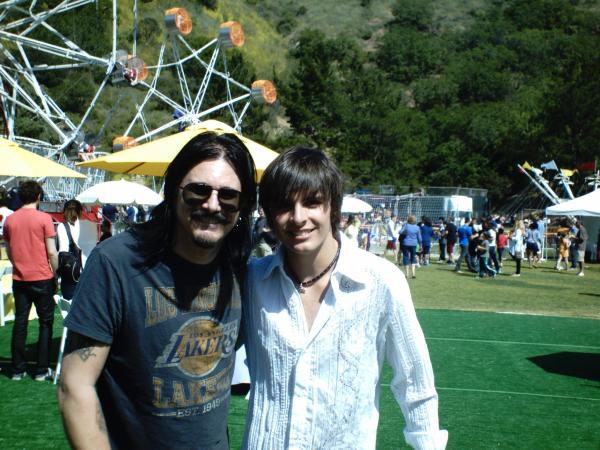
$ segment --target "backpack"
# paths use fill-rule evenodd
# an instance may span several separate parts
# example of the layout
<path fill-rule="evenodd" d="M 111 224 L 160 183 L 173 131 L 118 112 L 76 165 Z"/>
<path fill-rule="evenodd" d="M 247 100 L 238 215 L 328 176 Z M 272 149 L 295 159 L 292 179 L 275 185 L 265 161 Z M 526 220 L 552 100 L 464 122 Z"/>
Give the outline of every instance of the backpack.
<path fill-rule="evenodd" d="M 61 278 L 64 281 L 72 283 L 78 283 L 80 276 L 82 267 L 81 256 L 81 250 L 75 243 L 72 237 L 69 225 L 65 223 L 64 224 L 69 240 L 69 252 L 59 252 L 58 257 L 58 266 L 57 273 Z"/>

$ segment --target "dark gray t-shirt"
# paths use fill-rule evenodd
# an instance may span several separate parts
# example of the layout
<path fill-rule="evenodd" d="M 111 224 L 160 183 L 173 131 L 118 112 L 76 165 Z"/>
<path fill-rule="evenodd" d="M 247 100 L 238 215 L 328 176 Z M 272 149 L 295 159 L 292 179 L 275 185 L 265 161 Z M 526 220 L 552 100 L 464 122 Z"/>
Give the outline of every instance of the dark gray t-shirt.
<path fill-rule="evenodd" d="M 588 238 L 588 234 L 586 229 L 583 226 L 578 228 L 578 231 L 576 236 L 577 238 L 577 247 L 578 251 L 582 251 L 585 252 Z"/>
<path fill-rule="evenodd" d="M 106 364 L 97 383 L 97 391 L 101 402 L 113 448 L 168 449 L 199 449 L 224 450 L 229 448 L 227 437 L 227 418 L 230 396 L 230 386 L 235 358 L 235 344 L 240 326 L 241 310 L 240 289 L 234 280 L 232 299 L 221 320 L 213 317 L 219 289 L 219 272 L 217 263 L 207 266 L 195 265 L 171 253 L 155 266 L 147 270 L 140 269 L 141 257 L 136 250 L 136 240 L 130 232 L 125 232 L 99 244 L 89 257 L 77 289 L 71 310 L 66 320 L 67 328 L 111 346 Z"/>

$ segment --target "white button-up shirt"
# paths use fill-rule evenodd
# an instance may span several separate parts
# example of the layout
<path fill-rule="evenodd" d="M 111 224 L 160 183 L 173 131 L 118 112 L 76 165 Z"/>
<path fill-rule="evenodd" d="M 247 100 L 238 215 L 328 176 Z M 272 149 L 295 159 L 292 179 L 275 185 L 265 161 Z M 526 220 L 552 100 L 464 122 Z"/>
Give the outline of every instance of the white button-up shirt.
<path fill-rule="evenodd" d="M 244 306 L 247 351 L 252 387 L 243 448 L 254 450 L 301 449 L 375 449 L 379 412 L 380 372 L 385 358 L 394 372 L 391 388 L 407 422 L 403 435 L 410 446 L 420 449 L 444 449 L 447 441 L 447 432 L 439 429 L 437 395 L 430 361 L 424 337 L 416 317 L 407 282 L 399 269 L 387 260 L 349 245 L 347 238 L 341 237 L 342 245 L 340 257 L 331 277 L 331 284 L 326 293 L 312 327 L 308 329 L 300 296 L 284 269 L 282 252 L 252 262 L 250 266 L 247 302 Z"/>

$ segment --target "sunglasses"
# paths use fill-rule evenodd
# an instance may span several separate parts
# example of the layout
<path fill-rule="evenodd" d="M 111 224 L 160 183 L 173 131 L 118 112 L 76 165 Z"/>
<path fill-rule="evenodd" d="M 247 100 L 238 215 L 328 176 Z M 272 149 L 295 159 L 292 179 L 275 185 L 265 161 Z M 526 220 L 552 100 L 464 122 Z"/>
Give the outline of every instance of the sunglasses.
<path fill-rule="evenodd" d="M 231 213 L 239 211 L 240 207 L 241 192 L 234 189 L 225 187 L 223 188 L 217 189 L 205 183 L 190 183 L 182 187 L 181 186 L 183 200 L 189 207 L 199 207 L 209 199 L 213 191 L 216 191 L 219 203 L 222 210 Z"/>

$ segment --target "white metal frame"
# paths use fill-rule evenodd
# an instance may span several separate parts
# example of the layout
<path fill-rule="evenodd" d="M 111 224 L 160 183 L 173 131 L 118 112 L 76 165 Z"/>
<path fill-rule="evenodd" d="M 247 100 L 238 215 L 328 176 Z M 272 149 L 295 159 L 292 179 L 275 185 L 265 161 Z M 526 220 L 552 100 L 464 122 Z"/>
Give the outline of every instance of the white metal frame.
<path fill-rule="evenodd" d="M 85 127 L 108 83 L 115 80 L 115 74 L 126 70 L 123 58 L 129 51 L 117 49 L 118 1 L 112 0 L 112 49 L 109 55 L 100 56 L 91 54 L 52 25 L 52 17 L 80 8 L 93 7 L 97 0 L 63 0 L 50 10 L 41 10 L 37 0 L 8 0 L 0 3 L 0 92 L 0 105 L 3 113 L 7 137 L 23 146 L 47 157 L 59 158 L 59 162 L 72 166 L 73 162 L 64 157 L 65 152 L 73 143 L 84 146 L 84 131 L 91 132 Z M 150 80 L 126 80 L 124 89 L 133 88 L 146 90 L 145 98 L 136 108 L 136 113 L 123 132 L 123 136 L 129 136 L 138 124 L 144 133 L 135 138 L 136 142 L 144 142 L 171 128 L 198 123 L 208 115 L 224 109 L 231 115 L 234 127 L 240 132 L 241 122 L 255 96 L 252 89 L 233 79 L 228 72 L 225 48 L 230 47 L 226 33 L 220 32 L 217 37 L 199 49 L 194 49 L 177 30 L 165 25 L 164 36 L 157 63 L 147 66 Z M 75 118 L 67 114 L 38 79 L 40 72 L 81 70 L 96 67 L 104 76 L 95 94 L 89 101 L 81 117 Z M 75 181 L 47 181 L 45 189 L 51 200 L 70 197 L 103 179 L 103 173 L 93 169 L 87 172 L 88 178 L 85 182 Z M 182 116 L 154 128 L 149 127 L 143 112 L 151 100 L 161 102 L 174 110 L 180 110 Z M 35 140 L 15 128 L 16 117 L 22 113 L 35 115 L 52 136 L 46 143 Z M 161 72 L 174 67 L 180 90 L 178 99 L 172 98 L 160 90 Z M 226 86 L 225 100 L 216 104 L 206 105 L 206 93 L 214 76 L 223 79 Z M 199 65 L 205 73 L 195 92 L 185 72 Z M 137 38 L 138 1 L 132 3 L 134 22 L 132 54 L 135 58 L 138 51 Z M 59 58 L 56 64 L 46 65 L 35 61 L 40 52 Z M 39 31 L 51 34 L 53 41 L 47 42 L 39 38 Z M 215 69 L 219 57 L 223 60 L 224 72 Z M 110 118 L 110 112 L 99 132 L 103 132 Z M 204 53 L 209 53 L 208 63 L 203 58 Z"/>

